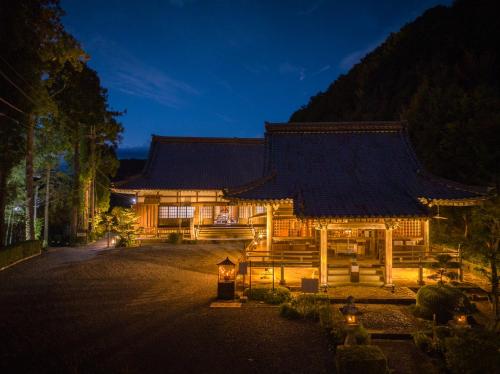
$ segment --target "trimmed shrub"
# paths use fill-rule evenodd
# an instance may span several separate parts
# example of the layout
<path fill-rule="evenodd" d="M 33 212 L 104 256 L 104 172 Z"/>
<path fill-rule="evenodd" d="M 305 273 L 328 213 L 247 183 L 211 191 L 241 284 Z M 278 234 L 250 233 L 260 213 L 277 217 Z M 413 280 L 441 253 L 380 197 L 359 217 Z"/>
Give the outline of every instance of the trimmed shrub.
<path fill-rule="evenodd" d="M 380 347 L 372 345 L 358 345 L 356 346 L 339 346 L 337 349 L 335 361 L 337 374 L 363 374 L 367 373 L 374 374 L 384 374 L 388 373 L 387 360 Z"/>
<path fill-rule="evenodd" d="M 259 287 L 254 288 L 250 289 L 249 288 L 245 289 L 243 294 L 252 300 L 261 301 L 271 304 L 276 305 L 281 304 L 287 302 L 291 300 L 291 296 L 290 291 L 286 288 L 282 287 L 278 287 L 273 290 L 269 288 Z"/>
<path fill-rule="evenodd" d="M 280 307 L 280 315 L 285 318 L 292 319 L 297 319 L 302 318 L 302 317 L 295 307 L 294 307 L 289 303 L 283 303 Z"/>
<path fill-rule="evenodd" d="M 8 266 L 20 260 L 31 256 L 40 253 L 42 248 L 42 241 L 34 240 L 32 241 L 26 241 L 17 243 L 6 247 L 0 250 L 0 268 Z"/>
<path fill-rule="evenodd" d="M 296 298 L 292 300 L 292 305 L 294 305 L 302 316 L 307 319 L 318 321 L 319 319 L 319 309 L 323 306 L 330 305 L 328 295 L 322 294 L 299 294 Z"/>
<path fill-rule="evenodd" d="M 436 314 L 437 323 L 443 324 L 452 318 L 454 309 L 458 304 L 461 297 L 464 299 L 464 303 L 466 307 L 470 308 L 470 303 L 464 293 L 462 293 L 460 289 L 447 285 L 428 285 L 420 288 L 416 296 L 416 307 L 414 311 L 415 315 L 427 319 L 432 319 L 433 314 Z"/>
<path fill-rule="evenodd" d="M 273 290 L 269 290 L 265 297 L 264 301 L 269 304 L 278 305 L 291 300 L 291 297 L 290 290 L 284 287 L 278 287 Z"/>
<path fill-rule="evenodd" d="M 182 241 L 182 235 L 179 233 L 170 233 L 168 236 L 167 241 L 168 243 L 175 244 L 180 244 Z"/>
<path fill-rule="evenodd" d="M 453 373 L 459 374 L 492 373 L 500 368 L 500 336 L 493 332 L 483 330 L 467 329 L 467 330 L 457 333 L 456 336 L 445 339 L 445 358 L 448 369 Z"/>
<path fill-rule="evenodd" d="M 330 305 L 323 305 L 319 307 L 319 319 L 321 326 L 325 329 L 330 330 L 333 328 L 333 324 L 332 309 Z"/>
<path fill-rule="evenodd" d="M 417 348 L 418 348 L 422 351 L 427 352 L 431 352 L 433 349 L 433 344 L 432 339 L 425 333 L 420 331 L 413 334 L 413 340 Z"/>
<path fill-rule="evenodd" d="M 356 343 L 360 345 L 370 344 L 371 340 L 370 334 L 368 332 L 364 327 L 360 324 L 356 329 L 354 332 L 355 340 L 356 338 Z"/>

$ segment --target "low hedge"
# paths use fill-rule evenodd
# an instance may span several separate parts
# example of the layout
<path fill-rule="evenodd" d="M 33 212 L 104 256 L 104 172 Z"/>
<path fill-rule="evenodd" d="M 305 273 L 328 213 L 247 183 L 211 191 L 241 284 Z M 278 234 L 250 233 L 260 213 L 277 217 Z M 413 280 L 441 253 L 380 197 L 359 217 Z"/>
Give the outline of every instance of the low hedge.
<path fill-rule="evenodd" d="M 500 365 L 500 337 L 497 333 L 485 330 L 467 329 L 463 331 L 457 331 L 455 336 L 444 339 L 446 365 L 452 374 L 477 374 L 498 372 Z"/>
<path fill-rule="evenodd" d="M 23 259 L 41 253 L 42 245 L 41 241 L 34 240 L 32 241 L 26 241 L 14 244 L 1 249 L 0 250 L 0 268 L 6 267 L 18 261 Z"/>
<path fill-rule="evenodd" d="M 338 346 L 337 348 L 335 360 L 337 374 L 363 374 L 367 373 L 374 374 L 384 374 L 388 373 L 388 369 L 387 360 L 380 347 L 372 345 L 357 345 L 353 346 Z"/>
<path fill-rule="evenodd" d="M 291 300 L 291 295 L 289 289 L 282 287 L 276 287 L 274 290 L 270 288 L 260 287 L 256 287 L 251 289 L 248 288 L 244 290 L 244 295 L 248 297 L 250 300 L 263 301 L 269 304 L 278 305 L 287 302 Z"/>

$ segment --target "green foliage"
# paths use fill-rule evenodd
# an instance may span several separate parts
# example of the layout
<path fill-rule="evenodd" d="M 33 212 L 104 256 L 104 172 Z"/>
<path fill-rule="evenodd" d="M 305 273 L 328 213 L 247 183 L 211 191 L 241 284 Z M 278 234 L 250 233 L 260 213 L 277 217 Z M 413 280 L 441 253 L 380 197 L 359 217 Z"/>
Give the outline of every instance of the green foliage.
<path fill-rule="evenodd" d="M 445 339 L 445 357 L 447 366 L 452 373 L 459 374 L 492 373 L 500 367 L 500 337 L 497 333 L 482 330 L 468 329 L 457 334 L 453 337 Z"/>
<path fill-rule="evenodd" d="M 182 234 L 178 233 L 171 233 L 168 235 L 167 242 L 173 244 L 178 244 L 182 243 Z"/>
<path fill-rule="evenodd" d="M 265 303 L 276 305 L 284 303 L 290 301 L 291 297 L 290 291 L 286 288 L 282 287 L 277 287 L 273 290 L 270 288 L 260 287 L 256 287 L 251 289 L 248 288 L 244 290 L 244 295 L 253 300 L 267 302 Z"/>
<path fill-rule="evenodd" d="M 0 269 L 22 259 L 40 253 L 42 248 L 41 241 L 36 240 L 30 241 L 20 242 L 10 246 L 0 249 Z"/>
<path fill-rule="evenodd" d="M 363 374 L 367 373 L 374 374 L 387 374 L 388 372 L 387 360 L 380 347 L 373 345 L 357 345 L 353 346 L 338 346 L 335 359 L 337 374 Z"/>
<path fill-rule="evenodd" d="M 297 319 L 302 318 L 301 314 L 298 311 L 291 303 L 287 302 L 286 302 L 282 304 L 281 304 L 279 312 L 282 317 L 289 319 Z"/>
<path fill-rule="evenodd" d="M 416 346 L 422 351 L 427 353 L 432 351 L 433 349 L 433 344 L 432 339 L 424 332 L 420 331 L 413 334 L 413 340 Z"/>
<path fill-rule="evenodd" d="M 330 305 L 323 305 L 319 307 L 319 320 L 322 327 L 327 330 L 331 330 L 332 329 L 334 324 L 333 321 L 333 316 L 332 309 Z"/>
<path fill-rule="evenodd" d="M 118 234 L 118 239 L 116 245 L 118 247 L 129 247 L 135 244 L 135 239 L 138 233 L 137 222 L 138 218 L 135 211 L 132 209 L 120 207 L 115 207 L 112 211 L 116 224 L 113 230 Z"/>
<path fill-rule="evenodd" d="M 491 292 L 493 299 L 493 306 L 495 318 L 495 329 L 500 325 L 500 312 L 498 295 L 499 291 L 498 265 L 500 264 L 500 199 L 498 196 L 485 202 L 480 206 L 476 207 L 472 210 L 469 239 L 465 247 L 466 254 L 471 255 L 478 259 L 485 267 L 489 267 L 489 271 L 483 269 L 482 273 L 489 279 L 491 286 Z"/>
<path fill-rule="evenodd" d="M 42 218 L 37 218 L 35 221 L 35 238 L 36 240 L 40 240 L 42 235 L 42 232 L 44 224 L 44 219 Z"/>
<path fill-rule="evenodd" d="M 356 327 L 356 328 L 354 332 L 355 340 L 356 338 L 356 343 L 359 345 L 370 344 L 371 340 L 370 334 L 368 332 L 364 327 L 362 324 L 361 324 Z"/>
<path fill-rule="evenodd" d="M 466 296 L 462 293 L 460 289 L 446 285 L 427 285 L 420 288 L 416 297 L 416 307 L 415 312 L 420 317 L 428 319 L 432 319 L 435 313 L 437 322 L 443 324 L 452 318 L 454 309 L 458 304 L 461 298 L 463 298 L 465 306 L 470 309 L 470 303 Z"/>
<path fill-rule="evenodd" d="M 449 280 L 453 280 L 457 278 L 457 273 L 449 269 L 457 269 L 459 266 L 453 257 L 448 254 L 439 254 L 433 257 L 437 261 L 431 263 L 430 266 L 433 269 L 435 269 L 436 273 L 428 277 L 437 280 L 439 284 L 444 284 L 444 277 L 448 278 Z"/>

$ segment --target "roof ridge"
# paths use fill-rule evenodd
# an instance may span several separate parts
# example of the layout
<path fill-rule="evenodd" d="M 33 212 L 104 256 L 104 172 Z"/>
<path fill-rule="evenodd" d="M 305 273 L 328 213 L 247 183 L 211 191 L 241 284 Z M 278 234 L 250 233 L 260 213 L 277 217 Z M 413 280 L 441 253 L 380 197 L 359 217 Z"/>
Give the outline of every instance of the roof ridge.
<path fill-rule="evenodd" d="M 272 132 L 276 133 L 283 132 L 389 132 L 402 131 L 406 126 L 406 121 L 343 121 L 341 122 L 296 122 L 274 123 L 266 122 L 265 126 L 267 133 Z"/>
<path fill-rule="evenodd" d="M 251 138 L 229 137 L 199 137 L 177 136 L 168 136 L 152 135 L 152 143 L 220 143 L 243 144 L 264 144 L 264 138 Z"/>

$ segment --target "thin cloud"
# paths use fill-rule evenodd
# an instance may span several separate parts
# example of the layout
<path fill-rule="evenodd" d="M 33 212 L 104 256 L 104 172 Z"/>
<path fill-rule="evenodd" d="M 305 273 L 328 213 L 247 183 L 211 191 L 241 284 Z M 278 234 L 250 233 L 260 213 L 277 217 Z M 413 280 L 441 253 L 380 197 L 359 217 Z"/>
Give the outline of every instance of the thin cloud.
<path fill-rule="evenodd" d="M 357 63 L 370 52 L 376 48 L 385 38 L 377 39 L 377 40 L 366 47 L 355 51 L 347 55 L 340 61 L 339 66 L 341 69 L 345 70 L 349 69 Z"/>
<path fill-rule="evenodd" d="M 320 0 L 309 7 L 303 10 L 299 11 L 298 12 L 297 14 L 301 16 L 312 14 L 314 12 L 323 4 L 324 0 Z"/>
<path fill-rule="evenodd" d="M 292 64 L 288 62 L 283 62 L 285 63 L 280 64 L 278 70 L 281 75 L 293 75 L 297 76 L 300 81 L 304 80 L 306 76 L 305 71 L 307 70 L 303 67 Z"/>
<path fill-rule="evenodd" d="M 131 96 L 139 97 L 152 100 L 162 105 L 173 108 L 179 108 L 183 106 L 188 97 L 200 95 L 199 91 L 187 83 L 181 80 L 175 79 L 158 68 L 148 65 L 131 55 L 126 51 L 122 49 L 114 43 L 98 37 L 93 43 L 97 46 L 100 53 L 104 54 L 103 60 L 109 64 L 106 76 L 106 84 L 111 88 Z"/>
<path fill-rule="evenodd" d="M 233 123 L 238 122 L 233 118 L 231 117 L 221 113 L 215 113 L 215 115 L 223 121 L 227 123 Z"/>

